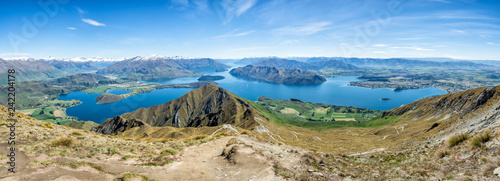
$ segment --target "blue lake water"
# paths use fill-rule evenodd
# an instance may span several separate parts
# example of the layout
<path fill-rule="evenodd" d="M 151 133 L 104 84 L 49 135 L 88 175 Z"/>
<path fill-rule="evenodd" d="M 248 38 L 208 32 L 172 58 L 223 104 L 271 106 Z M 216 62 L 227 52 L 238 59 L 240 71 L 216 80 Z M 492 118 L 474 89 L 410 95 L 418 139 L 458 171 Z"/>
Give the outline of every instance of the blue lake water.
<path fill-rule="evenodd" d="M 107 92 L 105 93 L 109 93 L 117 95 L 126 94 L 131 92 L 131 90 L 119 89 L 109 89 L 105 91 Z"/>
<path fill-rule="evenodd" d="M 351 86 L 347 86 L 348 82 L 356 81 L 357 76 L 348 76 L 332 78 L 327 78 L 326 82 L 316 85 L 288 85 L 249 80 L 233 77 L 227 72 L 210 73 L 210 75 L 223 75 L 225 79 L 217 81 L 221 87 L 239 96 L 250 100 L 257 101 L 258 97 L 264 96 L 276 99 L 284 99 L 297 98 L 303 101 L 335 105 L 360 107 L 381 110 L 387 110 L 407 104 L 426 97 L 445 94 L 445 91 L 437 88 L 427 88 L 396 91 L 386 88 L 379 88 L 375 89 Z M 118 102 L 107 104 L 96 104 L 96 97 L 101 94 L 90 94 L 75 91 L 67 95 L 61 95 L 58 99 L 65 100 L 79 99 L 82 104 L 68 108 L 66 111 L 68 115 L 78 117 L 79 120 L 89 120 L 100 124 L 109 118 L 144 107 L 144 108 L 165 103 L 181 96 L 194 88 L 168 88 L 166 89 L 154 90 L 150 92 L 132 96 Z M 155 82 L 163 85 L 168 84 L 187 83 L 196 82 L 199 77 L 187 77 L 175 79 L 165 79 L 149 80 L 149 82 Z M 390 98 L 391 100 L 381 100 L 381 98 Z"/>

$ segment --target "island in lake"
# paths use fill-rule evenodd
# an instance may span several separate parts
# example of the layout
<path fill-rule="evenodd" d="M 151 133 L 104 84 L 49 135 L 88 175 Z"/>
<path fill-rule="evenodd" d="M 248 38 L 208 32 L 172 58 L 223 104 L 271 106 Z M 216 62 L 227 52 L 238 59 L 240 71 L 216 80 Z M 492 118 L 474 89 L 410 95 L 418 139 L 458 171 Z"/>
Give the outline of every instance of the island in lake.
<path fill-rule="evenodd" d="M 274 67 L 246 65 L 248 66 L 233 69 L 229 72 L 231 75 L 236 76 L 254 79 L 263 80 L 270 82 L 280 83 L 285 84 L 317 84 L 322 83 L 326 81 L 326 79 L 320 75 L 316 73 L 299 69 L 285 69 Z"/>
<path fill-rule="evenodd" d="M 213 75 L 203 75 L 205 76 L 201 76 L 198 80 L 199 81 L 210 81 L 221 80 L 225 78 L 224 76 L 217 75 L 211 76 Z"/>

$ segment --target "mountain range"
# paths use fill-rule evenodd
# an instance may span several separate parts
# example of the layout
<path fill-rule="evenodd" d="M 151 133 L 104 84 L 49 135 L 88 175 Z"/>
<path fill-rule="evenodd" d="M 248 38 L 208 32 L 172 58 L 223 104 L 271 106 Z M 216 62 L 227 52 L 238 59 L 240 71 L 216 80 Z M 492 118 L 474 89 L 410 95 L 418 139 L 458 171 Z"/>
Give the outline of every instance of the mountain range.
<path fill-rule="evenodd" d="M 265 59 L 253 65 L 258 66 L 262 66 L 277 67 L 285 69 L 291 69 L 312 70 L 318 70 L 324 68 L 330 68 L 340 70 L 358 70 L 359 68 L 350 64 L 347 64 L 337 60 L 330 60 L 315 62 L 302 62 L 294 60 L 282 59 Z"/>
<path fill-rule="evenodd" d="M 219 63 L 212 59 L 207 58 L 193 59 L 174 59 L 169 57 L 157 56 L 153 56 L 149 57 L 136 57 L 118 62 L 96 72 L 99 74 L 110 74 L 131 76 L 139 77 L 146 80 L 148 79 L 163 78 L 170 78 L 183 77 L 197 75 L 196 73 L 207 71 L 225 71 L 229 66 Z"/>

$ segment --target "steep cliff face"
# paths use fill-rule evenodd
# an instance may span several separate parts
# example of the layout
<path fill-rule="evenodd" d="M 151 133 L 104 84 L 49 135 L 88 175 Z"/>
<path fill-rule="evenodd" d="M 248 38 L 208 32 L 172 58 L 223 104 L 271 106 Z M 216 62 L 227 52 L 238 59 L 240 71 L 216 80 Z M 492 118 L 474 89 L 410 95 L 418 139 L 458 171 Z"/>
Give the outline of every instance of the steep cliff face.
<path fill-rule="evenodd" d="M 274 67 L 261 66 L 257 66 L 247 65 L 249 66 L 241 67 L 237 68 L 230 71 L 231 75 L 237 76 L 254 79 L 258 79 L 267 81 L 272 82 L 287 84 L 317 84 L 322 83 L 326 81 L 326 79 L 317 73 L 306 71 L 299 69 L 285 69 Z"/>
<path fill-rule="evenodd" d="M 179 98 L 157 106 L 153 106 L 148 108 L 144 108 L 109 119 L 100 126 L 97 131 L 104 134 L 111 134 L 125 130 L 132 127 L 147 125 L 158 127 L 170 126 L 179 128 L 190 127 L 210 127 L 219 126 L 225 124 L 230 124 L 242 128 L 253 128 L 258 125 L 254 118 L 260 116 L 255 109 L 246 103 L 245 101 L 222 88 L 212 85 L 207 85 L 191 91 Z M 139 122 L 144 124 L 136 123 Z"/>

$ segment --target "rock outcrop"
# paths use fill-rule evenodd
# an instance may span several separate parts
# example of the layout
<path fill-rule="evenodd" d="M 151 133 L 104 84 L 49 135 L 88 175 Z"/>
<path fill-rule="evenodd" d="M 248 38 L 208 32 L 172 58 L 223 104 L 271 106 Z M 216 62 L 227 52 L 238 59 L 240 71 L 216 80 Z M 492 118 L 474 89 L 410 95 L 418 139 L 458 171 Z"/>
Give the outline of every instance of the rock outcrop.
<path fill-rule="evenodd" d="M 113 118 L 109 119 L 97 127 L 92 129 L 92 131 L 98 132 L 98 133 L 110 135 L 125 131 L 135 127 L 149 127 L 149 125 L 137 119 L 130 119 L 130 120 L 123 118 L 120 116 L 116 116 Z"/>

